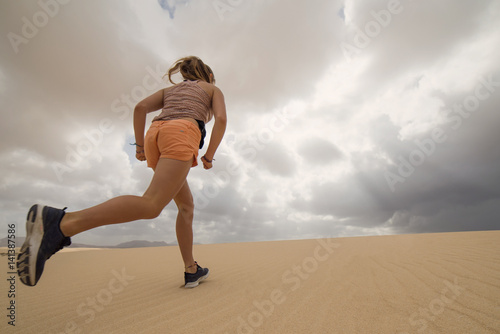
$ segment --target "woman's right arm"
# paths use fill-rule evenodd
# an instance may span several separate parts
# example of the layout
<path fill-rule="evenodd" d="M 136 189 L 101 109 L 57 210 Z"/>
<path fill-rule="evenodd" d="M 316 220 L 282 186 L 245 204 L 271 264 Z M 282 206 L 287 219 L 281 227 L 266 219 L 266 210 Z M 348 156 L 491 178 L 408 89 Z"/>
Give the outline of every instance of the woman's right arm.
<path fill-rule="evenodd" d="M 133 119 L 136 144 L 142 149 L 137 151 L 136 157 L 138 160 L 145 161 L 144 148 L 144 138 L 146 118 L 147 113 L 161 109 L 163 106 L 163 90 L 161 90 L 148 97 L 138 103 L 134 109 L 134 119 Z"/>
<path fill-rule="evenodd" d="M 212 99 L 212 110 L 213 108 L 215 122 L 213 127 L 209 144 L 206 152 L 202 159 L 203 164 L 205 169 L 209 169 L 213 166 L 211 162 L 213 160 L 215 153 L 218 147 L 221 142 L 225 132 L 227 121 L 226 108 L 223 94 L 221 90 L 214 85 L 214 91 Z"/>

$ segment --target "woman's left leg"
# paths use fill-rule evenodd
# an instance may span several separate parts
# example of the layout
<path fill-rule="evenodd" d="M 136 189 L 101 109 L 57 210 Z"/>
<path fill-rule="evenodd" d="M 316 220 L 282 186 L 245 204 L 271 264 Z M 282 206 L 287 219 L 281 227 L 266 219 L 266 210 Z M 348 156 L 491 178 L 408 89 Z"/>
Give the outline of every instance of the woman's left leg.
<path fill-rule="evenodd" d="M 101 226 L 106 225 L 122 223 L 142 219 L 151 219 L 157 217 L 163 209 L 175 196 L 183 186 L 193 161 L 182 161 L 165 158 L 161 158 L 156 166 L 154 175 L 149 187 L 146 191 L 143 196 L 120 196 L 93 207 L 81 211 L 65 213 L 60 225 L 61 232 L 66 236 L 70 237 L 87 230 Z"/>
<path fill-rule="evenodd" d="M 26 239 L 18 255 L 17 267 L 20 280 L 25 284 L 31 286 L 36 285 L 42 274 L 46 260 L 62 248 L 71 244 L 69 237 L 84 231 L 100 226 L 127 222 L 140 219 L 144 219 L 157 217 L 163 209 L 175 196 L 183 186 L 192 164 L 192 159 L 188 161 L 181 161 L 164 158 L 159 161 L 155 169 L 155 173 L 149 187 L 142 197 L 136 196 L 120 196 L 98 205 L 81 211 L 66 213 L 62 210 L 44 206 L 34 205 L 29 211 L 26 224 L 27 234 Z M 197 284 L 204 276 L 191 284 Z"/>

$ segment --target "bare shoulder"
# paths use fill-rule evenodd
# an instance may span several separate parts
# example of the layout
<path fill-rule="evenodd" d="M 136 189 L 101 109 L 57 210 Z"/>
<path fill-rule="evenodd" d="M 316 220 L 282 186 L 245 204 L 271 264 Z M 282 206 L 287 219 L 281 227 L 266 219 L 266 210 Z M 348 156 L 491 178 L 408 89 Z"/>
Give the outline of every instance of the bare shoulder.
<path fill-rule="evenodd" d="M 163 92 L 166 93 L 170 91 L 176 87 L 177 87 L 178 84 L 174 84 L 174 85 L 167 87 L 163 89 Z"/>
<path fill-rule="evenodd" d="M 220 89 L 213 84 L 208 83 L 200 80 L 198 83 L 201 88 L 205 90 L 210 97 L 213 97 L 215 92 L 220 93 L 221 93 Z"/>

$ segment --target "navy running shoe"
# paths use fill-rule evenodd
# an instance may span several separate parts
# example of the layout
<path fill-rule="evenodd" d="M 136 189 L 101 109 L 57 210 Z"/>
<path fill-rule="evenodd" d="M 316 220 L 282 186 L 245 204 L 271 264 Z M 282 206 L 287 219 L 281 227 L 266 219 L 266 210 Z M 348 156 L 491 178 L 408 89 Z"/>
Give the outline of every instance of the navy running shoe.
<path fill-rule="evenodd" d="M 26 226 L 27 236 L 18 256 L 17 267 L 20 280 L 26 285 L 31 286 L 35 286 L 39 280 L 42 274 L 46 260 L 64 247 L 71 245 L 71 239 L 63 235 L 60 229 L 60 223 L 65 213 L 64 209 L 58 209 L 46 206 L 37 205 L 33 205 L 28 212 Z"/>
<path fill-rule="evenodd" d="M 207 268 L 203 268 L 198 265 L 195 261 L 197 268 L 197 272 L 192 274 L 184 272 L 185 280 L 185 288 L 193 288 L 198 286 L 200 282 L 208 278 L 209 274 L 209 269 Z"/>

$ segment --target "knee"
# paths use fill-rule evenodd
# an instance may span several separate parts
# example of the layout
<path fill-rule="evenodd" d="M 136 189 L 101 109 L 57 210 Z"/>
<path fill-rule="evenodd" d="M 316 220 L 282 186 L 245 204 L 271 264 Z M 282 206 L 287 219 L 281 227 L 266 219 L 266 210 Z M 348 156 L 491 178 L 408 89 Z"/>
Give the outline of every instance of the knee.
<path fill-rule="evenodd" d="M 143 219 L 152 219 L 156 218 L 160 215 L 163 210 L 164 206 L 153 203 L 151 203 L 148 208 L 146 213 L 146 217 Z"/>
<path fill-rule="evenodd" d="M 179 214 L 183 216 L 185 219 L 192 220 L 194 215 L 194 203 L 192 202 L 188 202 L 186 203 L 179 204 L 177 205 L 179 213 Z"/>

